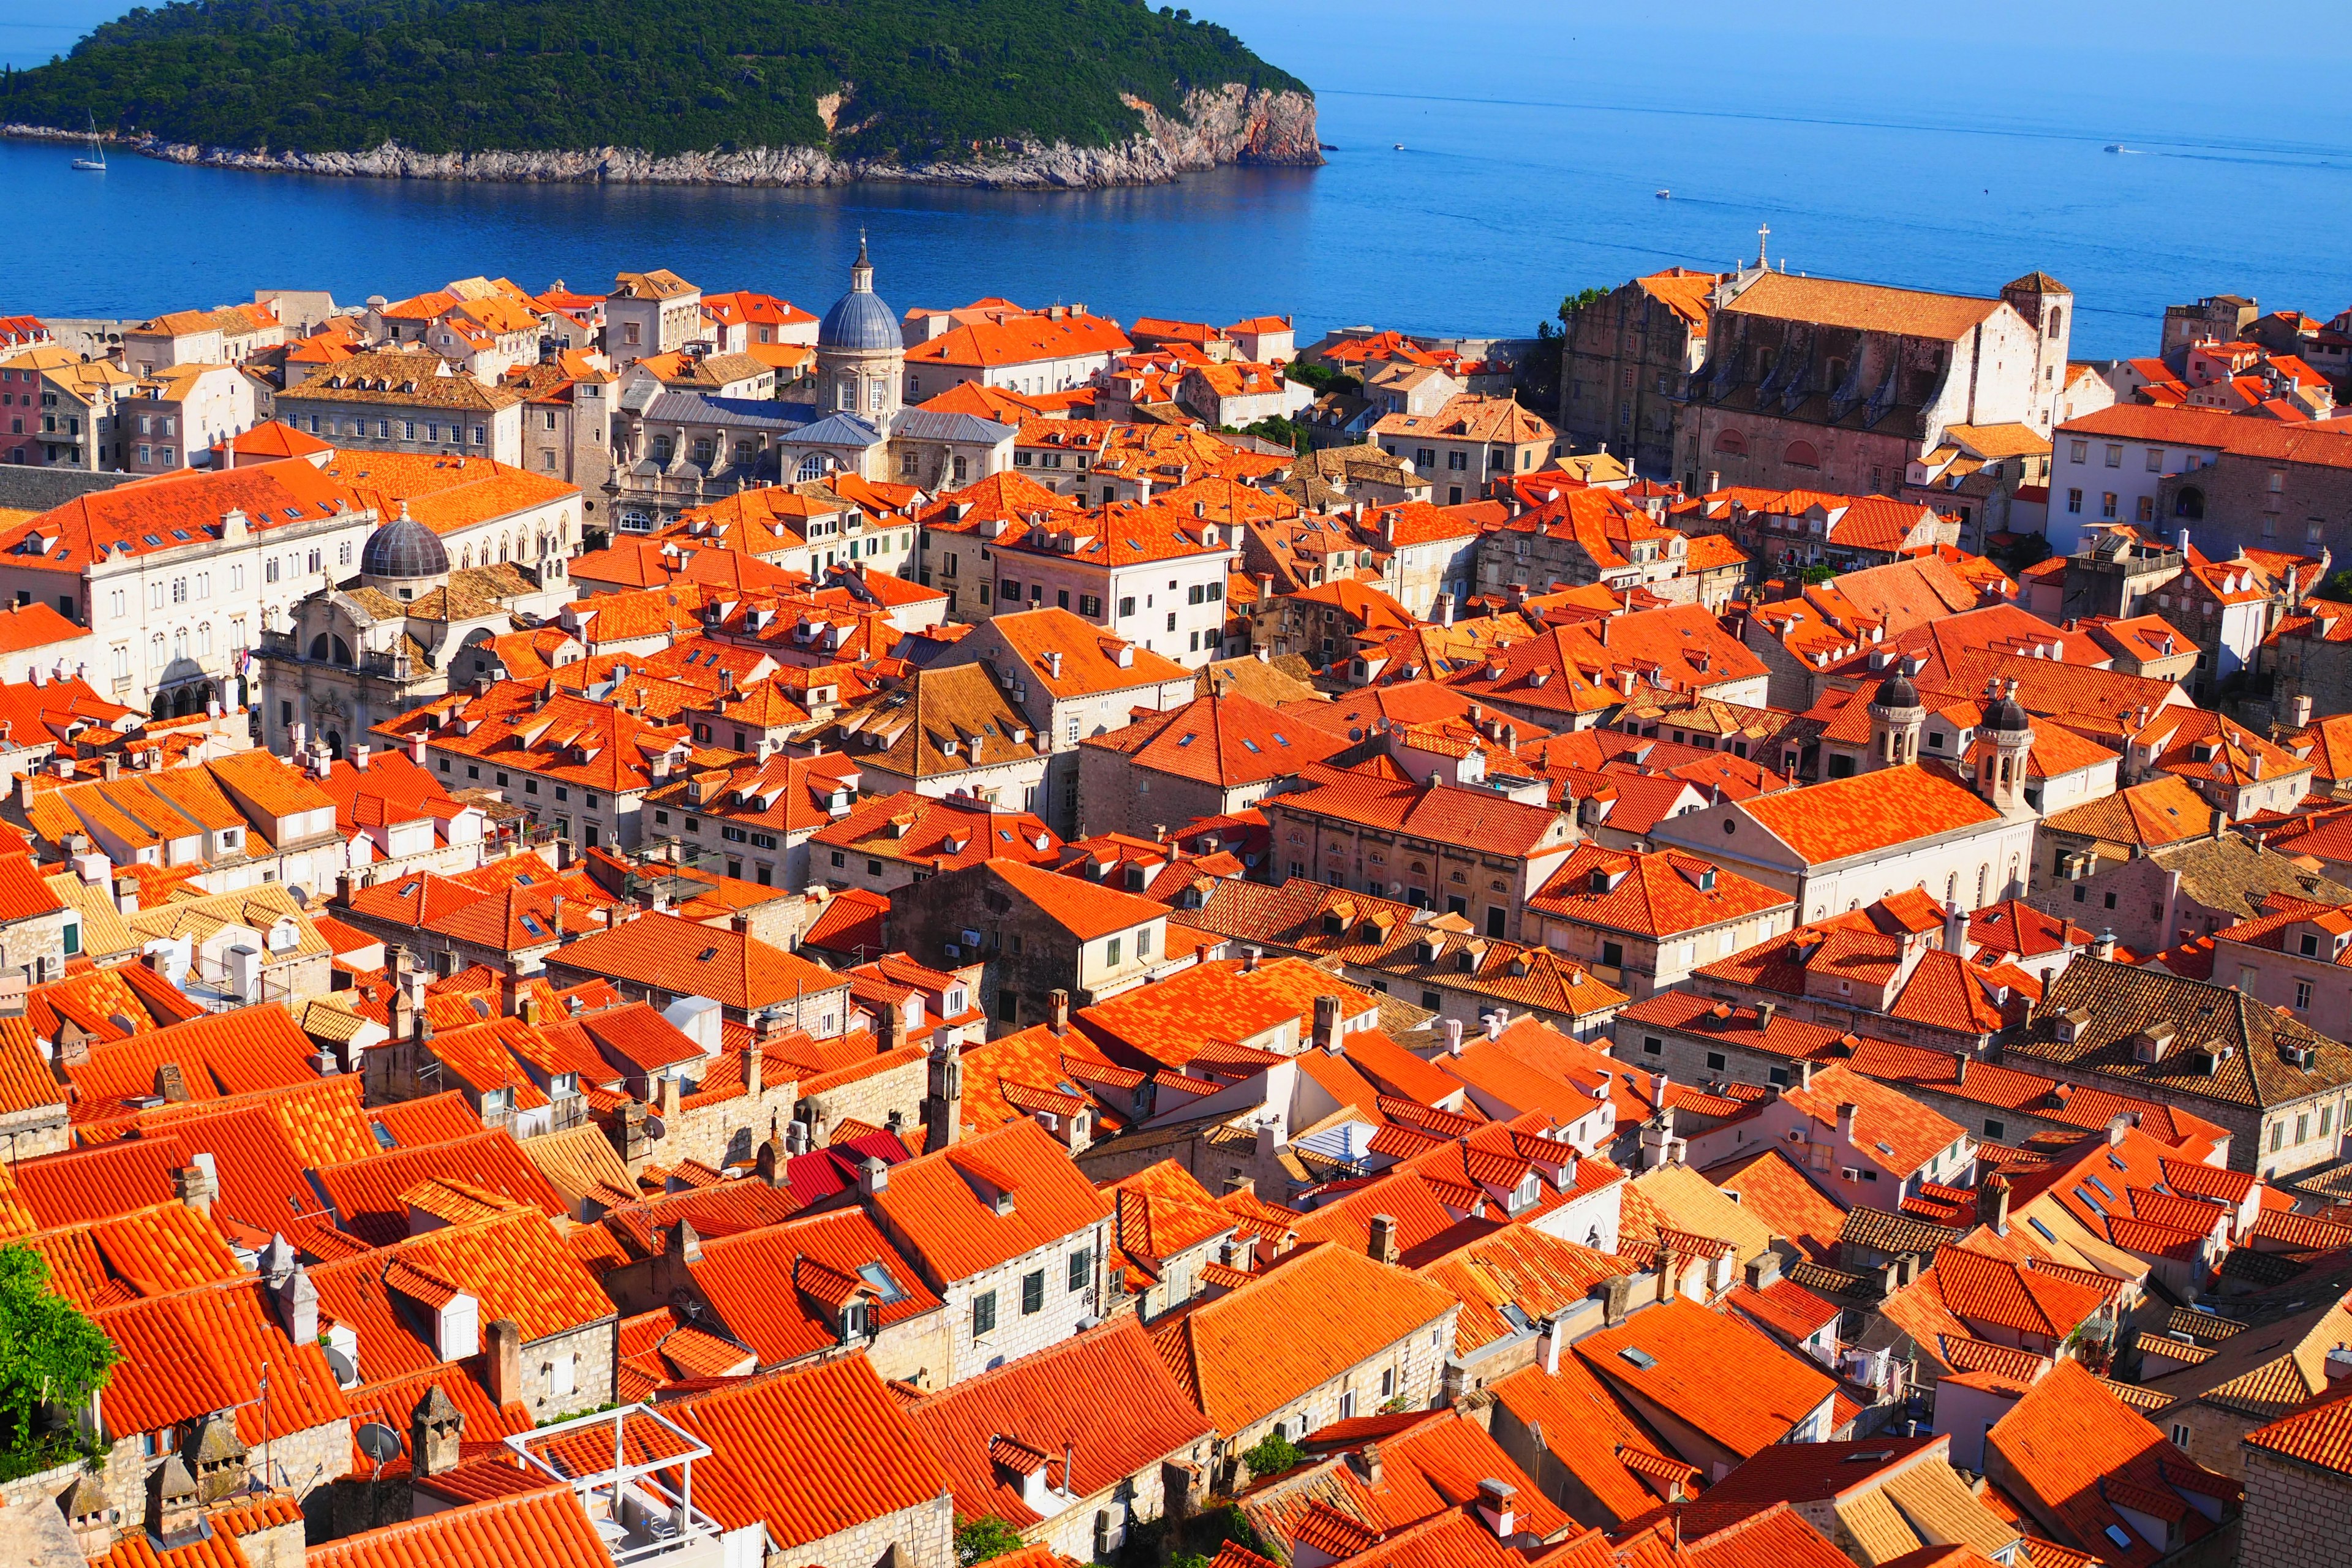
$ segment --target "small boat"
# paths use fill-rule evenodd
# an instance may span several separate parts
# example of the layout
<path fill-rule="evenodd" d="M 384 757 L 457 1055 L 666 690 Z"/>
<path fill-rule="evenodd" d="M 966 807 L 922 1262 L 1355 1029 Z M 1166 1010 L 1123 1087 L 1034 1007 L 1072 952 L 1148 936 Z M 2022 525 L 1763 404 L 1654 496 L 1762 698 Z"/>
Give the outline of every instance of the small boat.
<path fill-rule="evenodd" d="M 1393 144 L 1393 150 L 1402 152 L 1405 150 L 1405 144 L 1401 142 Z"/>
<path fill-rule="evenodd" d="M 2121 143 L 2109 143 L 2105 146 L 2104 151 L 2109 153 L 2123 153 L 2129 150 Z"/>
<path fill-rule="evenodd" d="M 1666 200 L 1671 198 L 1671 190 L 1666 188 L 1660 188 L 1654 193 L 1656 199 Z"/>
<path fill-rule="evenodd" d="M 87 157 L 76 157 L 71 165 L 75 170 L 103 173 L 107 170 L 102 146 L 96 132 L 93 110 L 90 117 L 89 134 L 90 155 Z"/>

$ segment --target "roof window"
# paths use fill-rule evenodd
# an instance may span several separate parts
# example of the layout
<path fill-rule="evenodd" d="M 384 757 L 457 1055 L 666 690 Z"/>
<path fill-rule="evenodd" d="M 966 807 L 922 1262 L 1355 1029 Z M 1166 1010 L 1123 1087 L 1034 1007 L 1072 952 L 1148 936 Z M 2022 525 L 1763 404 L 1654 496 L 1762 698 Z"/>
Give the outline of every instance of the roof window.
<path fill-rule="evenodd" d="M 1643 1351 L 1633 1346 L 1626 1346 L 1620 1349 L 1620 1356 L 1638 1368 L 1644 1370 L 1652 1369 L 1657 1364 L 1656 1358 Z"/>

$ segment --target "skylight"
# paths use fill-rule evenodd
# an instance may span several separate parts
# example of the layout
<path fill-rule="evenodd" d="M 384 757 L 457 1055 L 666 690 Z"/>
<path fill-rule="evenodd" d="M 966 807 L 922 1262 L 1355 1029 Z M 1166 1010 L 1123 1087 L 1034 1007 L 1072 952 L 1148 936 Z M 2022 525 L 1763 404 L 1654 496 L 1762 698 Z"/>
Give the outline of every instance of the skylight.
<path fill-rule="evenodd" d="M 1622 1347 L 1619 1352 L 1621 1357 L 1639 1368 L 1645 1370 L 1654 1367 L 1657 1363 L 1655 1358 L 1645 1352 L 1632 1346 Z"/>
<path fill-rule="evenodd" d="M 887 1306 L 905 1299 L 906 1293 L 897 1283 L 886 1267 L 878 1261 L 862 1265 L 857 1270 L 859 1278 L 876 1289 L 879 1294 L 880 1304 Z"/>
<path fill-rule="evenodd" d="M 2102 1179 L 2094 1174 L 2088 1174 L 2087 1179 L 2090 1184 L 2095 1187 L 2105 1196 L 2112 1201 L 2116 1195 Z"/>
<path fill-rule="evenodd" d="M 520 917 L 520 923 L 527 933 L 535 937 L 544 935 L 544 930 L 533 916 L 526 914 Z"/>

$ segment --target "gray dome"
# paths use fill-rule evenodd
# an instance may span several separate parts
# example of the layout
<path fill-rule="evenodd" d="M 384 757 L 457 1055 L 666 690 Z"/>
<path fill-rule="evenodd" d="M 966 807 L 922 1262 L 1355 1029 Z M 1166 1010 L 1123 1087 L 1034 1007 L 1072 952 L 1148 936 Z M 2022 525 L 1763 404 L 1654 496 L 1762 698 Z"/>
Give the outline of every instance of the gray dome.
<path fill-rule="evenodd" d="M 849 352 L 898 351 L 904 343 L 896 313 L 872 291 L 872 269 L 862 236 L 860 250 L 852 268 L 850 290 L 833 305 L 821 322 L 817 344 L 818 349 Z"/>
<path fill-rule="evenodd" d="M 1874 699 L 1874 706 L 1891 710 L 1908 710 L 1921 708 L 1919 694 L 1915 684 L 1898 671 L 1882 681 Z"/>
<path fill-rule="evenodd" d="M 2003 695 L 1987 712 L 1981 728 L 1995 732 L 2017 733 L 2031 731 L 2032 725 L 2030 718 L 2013 697 Z"/>
<path fill-rule="evenodd" d="M 422 579 L 447 575 L 451 567 L 443 542 L 429 529 L 407 516 L 404 504 L 400 517 L 379 527 L 366 541 L 362 553 L 361 569 L 363 575 L 386 579 Z"/>

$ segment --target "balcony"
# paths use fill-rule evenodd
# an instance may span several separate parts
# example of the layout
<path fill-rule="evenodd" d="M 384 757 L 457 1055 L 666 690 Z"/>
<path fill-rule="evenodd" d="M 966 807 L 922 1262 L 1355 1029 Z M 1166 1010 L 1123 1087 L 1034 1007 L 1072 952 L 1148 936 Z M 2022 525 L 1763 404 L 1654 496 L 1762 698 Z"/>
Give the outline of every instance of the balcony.
<path fill-rule="evenodd" d="M 708 1563 L 716 1568 L 722 1559 L 721 1525 L 692 1505 L 691 1473 L 694 1460 L 709 1457 L 713 1449 L 645 1405 L 631 1405 L 567 1420 L 505 1438 L 506 1444 L 531 1468 L 572 1488 L 617 1568 L 673 1559 L 677 1568 Z"/>

